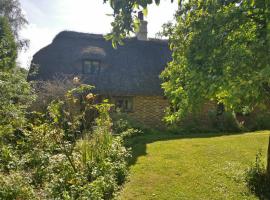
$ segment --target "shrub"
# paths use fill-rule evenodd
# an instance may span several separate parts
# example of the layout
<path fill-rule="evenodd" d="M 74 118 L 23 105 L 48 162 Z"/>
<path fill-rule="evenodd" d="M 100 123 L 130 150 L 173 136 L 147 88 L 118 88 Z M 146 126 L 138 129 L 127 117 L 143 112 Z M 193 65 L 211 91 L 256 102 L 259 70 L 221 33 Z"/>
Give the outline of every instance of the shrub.
<path fill-rule="evenodd" d="M 38 81 L 32 82 L 32 85 L 36 93 L 37 97 L 36 99 L 31 106 L 31 110 L 45 112 L 47 108 L 48 105 L 54 100 L 64 100 L 67 92 L 72 89 L 76 86 L 77 83 L 71 79 L 73 78 L 67 75 L 59 74 L 54 76 L 52 80 L 42 81 Z"/>
<path fill-rule="evenodd" d="M 262 155 L 260 151 L 258 154 L 257 152 L 255 163 L 253 163 L 246 173 L 246 180 L 248 187 L 252 193 L 256 194 L 260 199 L 270 199 L 270 180 L 269 178 L 266 174 L 266 168 L 261 158 L 262 158 Z"/>
<path fill-rule="evenodd" d="M 270 122 L 269 124 L 270 118 L 270 112 L 260 111 L 258 112 L 249 114 L 249 115 L 244 118 L 246 118 L 245 123 L 245 127 L 249 130 L 253 131 L 258 130 L 263 130 L 270 129 Z"/>
<path fill-rule="evenodd" d="M 118 134 L 132 128 L 139 130 L 147 130 L 150 128 L 148 127 L 147 127 L 140 122 L 137 121 L 129 116 L 128 113 L 124 113 L 119 111 L 120 110 L 116 110 L 116 112 L 112 112 L 111 115 L 112 120 L 113 122 L 113 126 L 112 126 L 114 133 Z"/>
<path fill-rule="evenodd" d="M 122 138 L 112 136 L 112 124 L 109 114 L 110 105 L 106 102 L 97 103 L 94 95 L 90 92 L 93 87 L 88 85 L 80 84 L 78 78 L 71 83 L 68 79 L 58 79 L 51 82 L 37 83 L 38 99 L 32 109 L 40 112 L 28 113 L 29 106 L 34 98 L 29 84 L 22 70 L 15 68 L 17 48 L 7 20 L 0 16 L 0 143 L 0 199 L 100 199 L 112 199 L 116 191 L 125 179 L 127 172 L 126 158 L 130 155 L 123 145 Z"/>
<path fill-rule="evenodd" d="M 120 136 L 125 140 L 126 140 L 133 137 L 137 136 L 143 133 L 143 131 L 138 129 L 130 128 L 126 130 L 122 132 L 121 132 Z"/>
<path fill-rule="evenodd" d="M 127 167 L 126 160 L 129 154 L 127 150 L 123 146 L 121 138 L 117 137 L 113 137 L 111 130 L 112 123 L 109 115 L 109 111 L 112 106 L 106 102 L 94 104 L 91 98 L 83 99 L 79 115 L 76 116 L 76 112 L 71 112 L 64 106 L 65 102 L 53 102 L 49 107 L 50 115 L 53 121 L 52 123 L 62 135 L 55 141 L 59 148 L 58 153 L 53 156 L 54 159 L 50 161 L 49 168 L 50 179 L 45 188 L 50 198 L 57 199 L 81 199 L 85 198 L 96 199 L 109 199 L 113 198 L 115 192 L 123 182 L 127 173 Z M 85 122 L 86 109 L 95 109 L 98 115 L 93 125 L 92 129 L 87 129 L 86 125 L 79 135 L 76 132 Z M 70 102 L 74 102 L 74 98 L 76 99 L 85 94 L 85 90 L 92 89 L 85 86 L 81 86 L 68 92 L 67 96 L 69 97 Z M 65 119 L 67 119 L 71 125 L 66 124 Z M 74 114 L 76 117 L 69 117 Z M 65 112 L 61 112 L 64 108 Z"/>
<path fill-rule="evenodd" d="M 123 145 L 123 139 L 119 136 L 113 136 L 112 131 L 112 122 L 109 115 L 109 111 L 111 106 L 108 102 L 96 103 L 94 95 L 90 92 L 93 87 L 86 85 L 80 85 L 66 93 L 62 99 L 58 99 L 51 102 L 48 107 L 46 113 L 42 113 L 34 112 L 28 116 L 20 131 L 13 130 L 8 134 L 4 134 L 0 135 L 2 144 L 0 154 L 1 192 L 0 199 L 33 199 L 37 197 L 40 199 L 112 199 L 119 187 L 124 181 L 127 174 L 127 157 L 129 157 L 129 153 Z M 89 112 L 95 113 L 92 120 L 85 118 Z M 11 186 L 17 182 L 19 183 L 15 188 Z"/>
<path fill-rule="evenodd" d="M 213 129 L 217 131 L 226 132 L 239 132 L 241 129 L 241 127 L 236 118 L 234 113 L 228 111 L 224 112 L 220 115 L 217 115 L 216 111 L 209 111 L 208 115 L 211 122 L 212 128 Z"/>
<path fill-rule="evenodd" d="M 58 199 L 81 199 L 85 198 L 89 199 L 112 199 L 115 192 L 124 181 L 127 174 L 127 165 L 126 160 L 129 155 L 128 151 L 123 146 L 121 137 L 113 137 L 110 130 L 111 124 L 108 111 L 111 105 L 105 103 L 94 106 L 99 110 L 99 116 L 96 120 L 96 127 L 92 133 L 85 134 L 83 139 L 77 141 L 74 148 L 68 157 L 66 153 L 62 154 L 58 154 L 52 157 L 49 166 L 51 176 L 47 184 L 46 188 L 49 198 Z"/>
<path fill-rule="evenodd" d="M 8 174 L 0 173 L 0 199 L 6 200 L 23 199 L 37 199 L 34 192 L 33 188 L 30 184 L 31 180 L 26 173 L 18 171 L 20 172 L 11 172 Z"/>
<path fill-rule="evenodd" d="M 138 128 L 133 128 L 134 126 L 134 122 L 124 113 L 117 112 L 112 114 L 112 125 L 113 133 L 120 136 L 120 137 L 124 142 L 125 146 L 129 146 L 128 141 L 131 138 L 137 136 L 141 134 L 145 131 L 145 128 L 143 132 L 142 128 L 143 129 L 142 127 Z M 146 131 L 149 132 L 149 130 Z M 137 125 L 136 127 L 138 127 Z"/>
<path fill-rule="evenodd" d="M 16 129 L 22 129 L 26 121 L 25 116 L 26 111 L 35 97 L 28 82 L 25 80 L 25 75 L 19 68 L 15 68 L 8 72 L 4 71 L 0 71 L 0 129 L 0 137 L 9 137 L 9 134 L 13 134 Z"/>
<path fill-rule="evenodd" d="M 228 111 L 224 112 L 223 113 L 218 115 L 216 110 L 215 109 L 211 109 L 206 113 L 195 113 L 189 116 L 187 116 L 179 120 L 177 124 L 173 124 L 168 127 L 169 132 L 176 133 L 199 133 L 220 132 L 237 132 L 241 131 L 241 127 L 233 113 Z"/>
<path fill-rule="evenodd" d="M 0 71 L 5 70 L 13 68 L 16 66 L 17 51 L 17 47 L 14 36 L 13 36 L 11 28 L 7 18 L 6 18 L 1 15 L 0 16 Z"/>

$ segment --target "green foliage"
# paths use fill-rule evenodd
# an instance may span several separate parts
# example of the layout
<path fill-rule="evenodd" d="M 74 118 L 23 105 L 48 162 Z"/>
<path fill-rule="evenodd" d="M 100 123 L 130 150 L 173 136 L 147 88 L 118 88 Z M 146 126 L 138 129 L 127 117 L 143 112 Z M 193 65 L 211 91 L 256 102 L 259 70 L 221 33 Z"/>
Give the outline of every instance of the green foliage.
<path fill-rule="evenodd" d="M 129 155 L 128 151 L 124 148 L 122 138 L 112 136 L 111 127 L 111 120 L 109 116 L 109 112 L 111 105 L 106 102 L 96 103 L 93 94 L 89 91 L 94 87 L 86 85 L 80 85 L 68 92 L 64 99 L 52 101 L 48 108 L 47 112 L 43 114 L 35 112 L 30 114 L 24 128 L 19 133 L 11 132 L 7 138 L 2 140 L 4 145 L 1 151 L 1 174 L 8 177 L 13 171 L 19 175 L 27 174 L 27 184 L 19 184 L 13 189 L 11 186 L 14 182 L 3 182 L 4 194 L 9 198 L 13 199 L 20 198 L 22 194 L 24 199 L 33 199 L 28 197 L 22 191 L 32 191 L 33 198 L 46 199 L 112 199 L 127 175 L 127 165 L 126 160 Z M 96 114 L 95 121 L 88 121 L 85 116 L 91 111 Z"/>
<path fill-rule="evenodd" d="M 129 129 L 124 130 L 126 131 L 121 132 L 121 139 L 122 137 L 124 141 L 127 142 L 128 142 L 129 139 L 134 137 L 137 136 L 138 136 L 144 133 L 145 131 L 144 129 L 144 131 L 137 129 L 133 128 L 129 128 Z"/>
<path fill-rule="evenodd" d="M 0 70 L 8 69 L 13 68 L 16 66 L 17 50 L 17 46 L 15 42 L 13 34 L 8 21 L 5 17 L 1 17 L 0 15 Z"/>
<path fill-rule="evenodd" d="M 209 110 L 209 112 L 205 114 L 193 114 L 178 121 L 178 122 L 168 126 L 168 131 L 177 134 L 182 133 L 180 134 L 187 133 L 208 133 L 227 132 L 234 133 L 238 132 L 242 130 L 242 128 L 238 122 L 237 121 L 234 114 L 230 112 L 225 112 L 221 115 L 217 115 L 215 110 Z"/>
<path fill-rule="evenodd" d="M 96 104 L 89 107 L 96 109 L 99 113 L 97 119 L 96 117 L 92 133 L 84 131 L 83 138 L 73 143 L 69 143 L 70 137 L 66 138 L 64 137 L 60 139 L 60 150 L 61 154 L 57 154 L 51 157 L 53 160 L 49 166 L 50 170 L 50 182 L 47 183 L 47 189 L 50 198 L 59 199 L 81 199 L 85 198 L 96 199 L 110 199 L 114 196 L 114 192 L 118 189 L 118 185 L 122 184 L 127 173 L 127 169 L 126 160 L 128 156 L 128 153 L 122 145 L 122 140 L 119 138 L 113 138 L 111 131 L 111 122 L 109 115 L 110 104 L 105 102 L 100 104 Z M 59 106 L 60 104 L 54 104 L 50 106 L 50 112 L 54 119 L 54 123 L 59 123 L 60 119 L 65 117 L 59 114 Z M 84 89 L 78 88 L 68 93 L 69 94 L 78 94 L 77 92 L 87 89 L 83 85 Z M 64 128 L 59 129 L 64 131 Z"/>
<path fill-rule="evenodd" d="M 112 119 L 114 120 L 113 123 L 113 131 L 116 133 L 121 133 L 125 131 L 130 128 L 132 128 L 129 123 L 128 120 L 125 119 L 117 116 L 118 117 L 113 116 L 116 117 Z"/>
<path fill-rule="evenodd" d="M 126 160 L 129 154 L 125 148 L 121 137 L 113 137 L 111 130 L 111 120 L 109 116 L 109 112 L 111 105 L 106 102 L 97 103 L 95 97 L 91 92 L 92 86 L 75 83 L 76 87 L 62 96 L 51 101 L 45 112 L 41 113 L 36 112 L 28 113 L 28 109 L 34 98 L 29 84 L 26 80 L 25 72 L 15 67 L 17 48 L 9 24 L 5 18 L 0 17 L 0 133 L 0 199 L 101 199 L 112 199 L 127 175 L 127 167 Z M 17 0 L 8 1 L 0 0 L 0 15 L 7 16 L 11 19 L 23 16 L 14 16 L 9 14 L 20 14 L 20 10 L 12 10 L 19 5 Z M 16 21 L 12 24 L 15 34 L 20 25 L 21 21 Z"/>
<path fill-rule="evenodd" d="M 130 142 L 132 146 L 133 154 L 130 169 L 129 182 L 125 184 L 123 189 L 119 195 L 119 199 L 138 199 L 142 200 L 157 199 L 163 200 L 168 199 L 172 200 L 187 199 L 198 200 L 196 199 L 227 200 L 258 200 L 258 198 L 248 190 L 245 179 L 246 175 L 245 172 L 250 163 L 254 160 L 258 148 L 262 148 L 263 158 L 266 154 L 268 141 L 269 131 L 260 131 L 258 132 L 234 134 L 226 133 L 214 133 L 202 134 L 198 132 L 194 134 L 189 133 L 178 135 L 166 132 L 160 132 L 146 133 L 137 137 L 132 138 Z"/>
<path fill-rule="evenodd" d="M 129 146 L 129 139 L 142 134 L 147 131 L 146 130 L 142 130 L 142 127 L 138 124 L 137 124 L 132 120 L 124 113 L 118 112 L 112 114 L 112 118 L 113 124 L 112 129 L 114 134 L 117 134 L 123 139 L 125 146 Z"/>
<path fill-rule="evenodd" d="M 113 13 L 114 20 L 111 24 L 112 28 L 112 32 L 106 36 L 107 39 L 112 40 L 112 43 L 115 48 L 118 44 L 123 44 L 122 39 L 128 36 L 130 33 L 135 32 L 138 28 L 140 23 L 137 14 L 136 16 L 137 11 L 142 10 L 145 16 L 146 14 L 147 16 L 147 6 L 153 3 L 153 1 L 151 0 L 135 0 L 131 1 L 123 0 L 103 0 L 104 3 L 110 2 L 109 3 L 112 8 L 114 12 Z M 159 5 L 160 1 L 161 0 L 155 0 L 155 5 Z M 181 4 L 181 0 L 178 0 L 179 4 Z M 173 2 L 173 0 L 170 1 Z"/>
<path fill-rule="evenodd" d="M 10 72 L 0 71 L 0 91 L 1 89 L 0 98 L 0 164 L 0 171 L 6 171 L 15 170 L 20 159 L 18 155 L 19 154 L 18 143 L 23 142 L 24 135 L 21 131 L 26 127 L 27 121 L 25 117 L 27 109 L 33 100 L 34 96 L 31 90 L 30 86 L 27 82 L 25 78 L 25 74 L 19 69 L 12 69 Z"/>
<path fill-rule="evenodd" d="M 38 199 L 36 198 L 35 198 L 34 191 L 30 184 L 30 178 L 27 177 L 27 174 L 20 173 L 16 172 L 11 172 L 10 174 L 6 174 L 0 173 L 0 199 L 6 200 L 23 199 Z"/>
<path fill-rule="evenodd" d="M 20 48 L 29 46 L 28 45 L 28 40 L 22 39 L 20 39 L 19 35 L 19 31 L 28 23 L 22 11 L 21 6 L 19 0 L 0 0 L 0 16 L 1 16 L 5 17 L 8 21 L 11 27 L 12 33 L 15 38 L 17 45 Z"/>
<path fill-rule="evenodd" d="M 267 42 L 267 33 L 266 2 L 262 3 L 258 1 L 254 1 L 255 5 L 250 1 L 244 1 L 237 4 L 233 1 L 212 1 L 207 2 L 194 0 L 187 3 L 178 11 L 177 22 L 170 37 L 170 43 L 173 54 L 173 60 L 161 75 L 164 80 L 163 87 L 172 104 L 172 111 L 167 119 L 169 121 L 176 120 L 189 113 L 195 110 L 209 100 L 224 104 L 227 110 L 232 110 L 238 112 L 242 112 L 247 108 L 251 110 L 256 106 L 261 107 L 269 101 L 269 55 L 269 50 Z"/>
<path fill-rule="evenodd" d="M 247 120 L 245 122 L 245 127 L 249 130 L 266 130 L 270 129 L 270 122 L 269 124 L 270 118 L 270 113 L 268 112 L 257 112 L 255 113 L 251 113 L 251 114 L 246 116 Z"/>
<path fill-rule="evenodd" d="M 161 75 L 164 81 L 163 86 L 166 95 L 172 104 L 165 121 L 172 123 L 177 121 L 199 109 L 205 102 L 212 101 L 224 104 L 227 110 L 237 112 L 243 112 L 254 109 L 255 107 L 264 108 L 269 101 L 270 85 L 270 22 L 269 18 L 270 14 L 268 0 L 252 0 L 242 1 L 238 0 L 220 1 L 188 0 L 189 1 L 179 1 L 179 8 L 176 14 L 176 25 L 168 24 L 164 33 L 170 38 L 170 47 L 173 53 L 172 57 L 173 59 Z M 128 35 L 130 31 L 134 31 L 137 19 L 134 15 L 134 10 L 143 8 L 146 9 L 148 5 L 153 3 L 153 0 L 137 1 L 116 1 L 111 0 L 110 4 L 114 11 L 114 16 L 115 20 L 112 24 L 113 29 L 108 38 L 111 39 L 114 45 L 124 37 Z"/>
<path fill-rule="evenodd" d="M 0 136 L 14 132 L 15 129 L 19 129 L 23 127 L 25 120 L 25 114 L 26 110 L 34 99 L 34 97 L 30 86 L 28 82 L 26 81 L 25 76 L 20 69 L 14 69 L 10 72 L 0 71 L 0 91 L 1 89 L 0 98 Z"/>
<path fill-rule="evenodd" d="M 241 124 L 239 124 L 234 113 L 230 112 L 225 112 L 220 115 L 217 116 L 216 112 L 211 111 L 209 112 L 209 116 L 211 123 L 212 127 L 218 132 L 237 132 L 241 131 Z"/>
<path fill-rule="evenodd" d="M 262 160 L 262 156 L 261 152 L 258 152 L 256 156 L 256 160 L 247 171 L 246 174 L 246 181 L 251 192 L 255 194 L 261 199 L 269 199 L 270 197 L 270 189 L 269 184 L 270 186 L 270 181 L 269 177 L 267 177 L 264 163 Z"/>
<path fill-rule="evenodd" d="M 126 131 L 127 129 L 134 128 L 138 128 L 141 126 L 133 120 L 127 113 L 124 113 L 118 110 L 117 111 L 112 113 L 111 115 L 113 122 L 113 126 L 112 126 L 114 133 L 120 133 Z"/>
<path fill-rule="evenodd" d="M 0 172 L 9 172 L 18 168 L 18 164 L 20 161 L 19 143 L 24 141 L 23 140 L 24 135 L 22 131 L 26 125 L 26 117 L 27 109 L 34 99 L 33 93 L 29 84 L 26 80 L 26 75 L 24 70 L 16 67 L 17 48 L 9 23 L 5 17 L 0 17 L 0 92 L 0 161 Z M 14 174 L 14 180 L 19 177 Z M 13 186 L 8 186 L 7 190 L 12 187 Z M 7 184 L 12 183 L 8 181 Z"/>
<path fill-rule="evenodd" d="M 248 0 L 244 1 L 238 0 L 218 1 L 188 0 L 186 1 L 179 1 L 179 8 L 176 14 L 176 25 L 170 24 L 165 27 L 165 32 L 170 41 L 170 47 L 172 51 L 172 60 L 165 69 L 161 76 L 164 82 L 162 86 L 167 96 L 171 103 L 171 108 L 168 109 L 167 122 L 173 123 L 194 112 L 207 102 L 212 101 L 224 104 L 228 111 L 240 112 L 251 111 L 255 108 L 265 108 L 269 104 L 270 90 L 270 19 L 269 0 Z M 114 10 L 114 14 L 115 20 L 112 25 L 113 31 L 109 37 L 115 43 L 119 38 L 124 37 L 136 27 L 131 25 L 136 21 L 133 15 L 133 11 L 140 7 L 145 8 L 154 1 L 150 0 L 140 1 L 116 1 L 111 0 L 111 6 Z"/>

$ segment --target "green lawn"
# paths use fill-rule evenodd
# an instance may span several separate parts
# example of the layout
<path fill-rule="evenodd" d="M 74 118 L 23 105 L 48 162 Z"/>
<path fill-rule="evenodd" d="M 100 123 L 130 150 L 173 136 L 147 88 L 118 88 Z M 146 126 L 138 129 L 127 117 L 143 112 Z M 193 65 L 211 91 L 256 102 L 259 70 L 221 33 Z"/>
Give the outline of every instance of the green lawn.
<path fill-rule="evenodd" d="M 199 134 L 195 135 L 180 135 L 154 133 L 142 135 L 132 139 L 134 157 L 131 163 L 129 181 L 125 184 L 123 189 L 120 193 L 120 199 L 125 200 L 131 199 L 146 200 L 156 199 L 161 200 L 186 200 L 199 200 L 230 199 L 234 200 L 251 199 L 259 199 L 250 193 L 245 184 L 245 178 L 244 174 L 250 163 L 254 161 L 257 151 L 261 149 L 264 157 L 266 157 L 269 131 L 260 131 L 260 132 L 236 134 L 232 135 Z"/>

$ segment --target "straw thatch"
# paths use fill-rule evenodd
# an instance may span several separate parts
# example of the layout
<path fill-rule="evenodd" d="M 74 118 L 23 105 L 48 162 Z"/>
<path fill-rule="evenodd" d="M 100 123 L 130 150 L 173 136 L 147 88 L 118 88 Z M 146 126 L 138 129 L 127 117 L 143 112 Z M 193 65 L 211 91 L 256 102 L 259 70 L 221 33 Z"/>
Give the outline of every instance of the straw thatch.
<path fill-rule="evenodd" d="M 124 46 L 118 46 L 117 50 L 112 47 L 111 41 L 106 41 L 102 35 L 90 34 L 67 31 L 63 31 L 57 35 L 51 44 L 37 52 L 33 58 L 30 72 L 34 71 L 35 66 L 38 66 L 38 74 L 29 74 L 29 80 L 48 80 L 53 78 L 57 74 L 61 73 L 70 75 L 79 76 L 87 83 L 96 86 L 96 92 L 103 94 L 114 95 L 162 95 L 163 93 L 160 86 L 161 82 L 159 75 L 165 67 L 171 56 L 168 46 L 168 42 L 164 40 L 149 39 L 148 41 L 141 41 L 136 38 L 132 38 L 124 40 Z M 82 73 L 82 67 L 84 59 L 99 60 L 101 64 L 101 68 L 100 73 L 92 75 Z"/>

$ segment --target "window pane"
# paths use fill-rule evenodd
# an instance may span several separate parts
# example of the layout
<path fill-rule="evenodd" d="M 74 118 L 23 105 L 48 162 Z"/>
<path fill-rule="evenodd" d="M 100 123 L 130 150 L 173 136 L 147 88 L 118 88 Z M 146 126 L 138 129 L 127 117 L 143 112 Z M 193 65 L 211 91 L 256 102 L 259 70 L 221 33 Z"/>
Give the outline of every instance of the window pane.
<path fill-rule="evenodd" d="M 127 109 L 131 111 L 132 109 L 132 101 L 131 98 L 129 102 L 128 100 Z"/>
<path fill-rule="evenodd" d="M 122 109 L 123 105 L 123 100 L 119 99 L 121 100 L 117 100 L 116 103 L 116 107 Z"/>
<path fill-rule="evenodd" d="M 85 60 L 83 64 L 83 73 L 90 74 L 98 74 L 100 69 L 100 62 L 98 61 Z"/>
<path fill-rule="evenodd" d="M 83 72 L 86 73 L 91 73 L 91 61 L 84 61 L 84 67 L 83 65 L 84 69 Z"/>
<path fill-rule="evenodd" d="M 92 61 L 92 66 L 96 68 L 99 68 L 99 62 L 97 61 Z"/>
<path fill-rule="evenodd" d="M 116 109 L 120 109 L 123 112 L 132 111 L 132 98 L 127 97 L 125 98 L 116 98 L 115 103 Z"/>
<path fill-rule="evenodd" d="M 99 73 L 99 71 L 100 63 L 97 61 L 93 61 L 92 64 L 92 70 L 93 74 L 95 74 Z"/>

